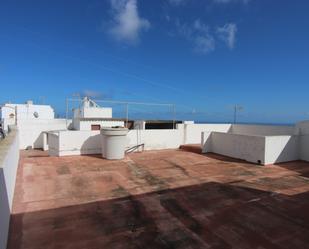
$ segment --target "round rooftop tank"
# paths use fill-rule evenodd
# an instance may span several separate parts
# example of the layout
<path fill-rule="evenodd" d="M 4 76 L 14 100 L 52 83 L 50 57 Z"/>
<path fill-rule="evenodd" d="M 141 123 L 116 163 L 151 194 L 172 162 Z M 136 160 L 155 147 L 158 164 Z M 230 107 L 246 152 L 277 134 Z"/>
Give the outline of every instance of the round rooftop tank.
<path fill-rule="evenodd" d="M 103 128 L 101 129 L 102 143 L 102 154 L 103 158 L 109 159 L 112 160 L 116 160 L 123 159 L 125 154 L 125 150 L 126 144 L 127 143 L 126 136 L 128 132 L 128 128 L 119 127 L 121 128 Z"/>

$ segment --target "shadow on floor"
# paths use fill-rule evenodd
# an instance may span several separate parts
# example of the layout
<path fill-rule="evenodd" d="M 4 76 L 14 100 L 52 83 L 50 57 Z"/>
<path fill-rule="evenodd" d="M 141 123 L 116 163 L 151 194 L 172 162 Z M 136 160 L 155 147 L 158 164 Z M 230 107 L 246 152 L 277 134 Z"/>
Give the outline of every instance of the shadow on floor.
<path fill-rule="evenodd" d="M 292 162 L 288 162 L 286 163 L 274 164 L 282 168 L 293 171 L 297 172 L 300 176 L 304 177 L 308 177 L 309 179 L 309 166 L 308 162 L 304 161 L 296 161 Z"/>
<path fill-rule="evenodd" d="M 238 164 L 243 164 L 250 165 L 261 166 L 261 165 L 250 162 L 243 160 L 230 157 L 221 155 L 214 153 L 210 152 L 208 153 L 202 154 L 210 158 L 218 160 L 224 162 L 228 163 L 233 162 L 237 163 Z"/>
<path fill-rule="evenodd" d="M 75 249 L 97 249 L 101 248 L 118 249 L 138 248 L 143 249 L 159 248 L 164 249 L 177 248 L 181 249 L 190 248 L 251 248 L 272 248 L 301 249 L 308 248 L 309 238 L 309 192 L 291 196 L 279 195 L 263 191 L 212 182 L 203 184 L 174 189 L 169 189 L 156 192 L 110 200 L 105 200 L 68 207 L 12 215 L 8 249 L 70 248 Z"/>

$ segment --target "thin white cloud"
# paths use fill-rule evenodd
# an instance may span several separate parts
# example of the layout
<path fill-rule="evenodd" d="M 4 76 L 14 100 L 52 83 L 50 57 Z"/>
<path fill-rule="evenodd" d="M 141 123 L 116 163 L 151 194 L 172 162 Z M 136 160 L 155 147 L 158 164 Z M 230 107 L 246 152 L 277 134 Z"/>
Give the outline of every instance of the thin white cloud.
<path fill-rule="evenodd" d="M 112 8 L 113 18 L 109 32 L 115 39 L 119 41 L 123 41 L 131 44 L 135 44 L 139 41 L 140 33 L 143 31 L 147 31 L 150 27 L 150 22 L 147 20 L 139 16 L 137 4 L 137 0 L 110 0 Z"/>
<path fill-rule="evenodd" d="M 204 33 L 208 33 L 209 31 L 209 27 L 203 23 L 198 19 L 196 20 L 195 21 L 193 25 L 194 29 L 200 32 Z"/>
<path fill-rule="evenodd" d="M 201 54 L 207 54 L 215 50 L 215 40 L 213 36 L 210 32 L 208 26 L 200 21 L 201 20 L 197 20 L 192 24 L 181 24 L 178 19 L 176 22 L 176 26 L 179 34 L 184 37 L 189 41 L 192 43 L 194 51 Z"/>
<path fill-rule="evenodd" d="M 220 39 L 225 42 L 227 46 L 231 49 L 233 49 L 235 46 L 236 41 L 237 25 L 233 23 L 230 23 L 226 24 L 222 27 L 218 27 L 217 30 L 216 29 L 219 39 Z"/>
<path fill-rule="evenodd" d="M 215 42 L 214 37 L 208 34 L 208 35 L 199 36 L 195 37 L 194 42 L 194 51 L 195 51 L 202 54 L 207 54 L 215 50 Z"/>

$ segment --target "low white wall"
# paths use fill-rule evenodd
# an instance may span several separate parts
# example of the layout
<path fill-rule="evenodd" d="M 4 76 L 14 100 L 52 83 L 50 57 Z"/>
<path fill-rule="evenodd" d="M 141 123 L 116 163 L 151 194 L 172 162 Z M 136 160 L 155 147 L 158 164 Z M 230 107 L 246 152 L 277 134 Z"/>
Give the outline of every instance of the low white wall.
<path fill-rule="evenodd" d="M 300 135 L 299 140 L 300 138 L 300 159 L 305 161 L 309 161 L 309 135 Z"/>
<path fill-rule="evenodd" d="M 127 136 L 128 143 L 128 147 L 132 147 L 141 144 L 145 144 L 145 150 L 166 149 L 170 149 L 179 148 L 179 146 L 183 144 L 183 131 L 180 129 L 176 129 L 172 130 L 168 129 L 167 130 L 161 129 L 157 129 L 159 130 L 130 130 Z"/>
<path fill-rule="evenodd" d="M 26 149 L 27 147 L 38 148 L 43 148 L 43 132 L 55 130 L 66 130 L 67 128 L 67 124 L 69 125 L 65 119 L 52 119 L 50 120 L 21 120 L 18 124 L 19 133 L 20 141 L 20 149 Z"/>
<path fill-rule="evenodd" d="M 59 132 L 49 132 L 48 131 L 47 136 L 48 152 L 50 156 L 59 156 L 60 149 L 59 148 Z"/>
<path fill-rule="evenodd" d="M 300 158 L 299 148 L 299 137 L 297 136 L 266 136 L 265 139 L 265 164 L 272 164 L 276 163 L 292 161 L 297 160 Z"/>
<path fill-rule="evenodd" d="M 201 142 L 201 136 L 202 132 L 206 131 L 221 132 L 229 132 L 231 128 L 231 124 L 178 124 L 177 127 L 180 131 L 182 129 L 184 133 L 184 139 L 183 144 L 200 144 Z"/>
<path fill-rule="evenodd" d="M 225 133 L 209 132 L 202 132 L 202 149 L 203 153 L 211 152 L 245 160 L 250 162 L 257 163 L 259 162 L 264 165 L 297 160 L 301 158 L 301 148 L 309 148 L 305 146 L 309 144 L 309 136 L 305 141 L 305 136 L 303 140 L 304 145 L 300 145 L 301 137 L 297 135 L 289 136 L 257 136 Z M 306 150 L 302 155 L 308 155 Z"/>
<path fill-rule="evenodd" d="M 212 132 L 210 131 L 204 131 L 206 132 L 202 132 L 201 138 L 201 142 L 202 152 L 203 153 L 211 152 L 212 140 Z"/>
<path fill-rule="evenodd" d="M 101 140 L 100 131 L 60 131 L 58 132 L 53 132 L 48 134 L 49 155 L 54 156 L 82 155 L 85 154 L 101 154 Z"/>
<path fill-rule="evenodd" d="M 248 125 L 234 124 L 231 129 L 231 133 L 235 134 L 254 135 L 266 136 L 285 135 L 294 135 L 295 130 L 295 126 L 283 126 L 263 125 Z"/>
<path fill-rule="evenodd" d="M 178 148 L 183 144 L 202 143 L 203 152 L 212 152 L 232 157 L 246 160 L 254 163 L 269 164 L 300 159 L 309 160 L 309 135 L 301 135 L 301 138 L 295 135 L 287 135 L 287 133 L 296 134 L 301 130 L 305 132 L 309 123 L 302 124 L 301 128 L 295 129 L 295 127 L 281 126 L 234 125 L 226 124 L 178 124 L 175 130 L 168 129 L 164 130 L 130 130 L 127 136 L 128 148 L 141 144 L 145 144 L 145 150 L 166 149 L 171 149 Z M 48 137 L 48 143 L 50 147 L 50 155 L 55 155 L 59 156 L 66 155 L 95 154 L 101 153 L 101 139 L 98 131 L 61 131 L 52 133 Z M 282 133 L 286 135 L 277 135 Z"/>
<path fill-rule="evenodd" d="M 80 155 L 83 154 L 100 154 L 102 145 L 101 144 L 101 138 L 100 131 L 60 131 L 56 132 L 49 132 L 48 137 L 49 155 L 54 156 Z M 172 149 L 179 148 L 183 141 L 183 132 L 180 130 L 174 129 L 176 130 L 130 130 L 127 135 L 127 149 L 137 145 L 144 144 L 144 150 L 167 149 Z"/>
<path fill-rule="evenodd" d="M 8 135 L 5 139 L 0 141 L 0 248 L 6 248 L 8 232 L 9 228 L 10 215 L 12 208 L 16 177 L 19 159 L 19 148 L 18 131 L 14 128 Z"/>
<path fill-rule="evenodd" d="M 303 121 L 296 124 L 296 128 L 299 134 L 300 134 L 299 138 L 300 150 L 300 159 L 302 160 L 309 161 L 309 121 Z"/>
<path fill-rule="evenodd" d="M 211 152 L 231 157 L 248 161 L 248 162 L 259 163 L 264 164 L 265 160 L 264 156 L 265 154 L 265 137 L 261 136 L 254 136 L 234 134 L 215 132 L 210 133 L 206 131 L 206 135 L 204 132 L 205 141 L 203 149 L 203 152 Z"/>

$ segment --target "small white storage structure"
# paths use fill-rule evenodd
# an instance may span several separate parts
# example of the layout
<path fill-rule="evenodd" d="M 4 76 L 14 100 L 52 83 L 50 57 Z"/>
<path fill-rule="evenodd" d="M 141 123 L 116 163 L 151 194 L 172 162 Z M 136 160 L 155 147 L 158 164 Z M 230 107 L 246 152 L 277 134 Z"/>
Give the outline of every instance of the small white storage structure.
<path fill-rule="evenodd" d="M 100 106 L 92 100 L 87 97 L 82 99 L 81 106 L 78 108 L 73 110 L 73 129 L 76 130 L 86 131 L 95 130 L 99 130 L 103 127 L 124 126 L 124 121 L 120 120 L 116 120 L 112 118 L 112 108 L 106 107 L 102 107 Z"/>
<path fill-rule="evenodd" d="M 128 128 L 104 128 L 101 130 L 102 142 L 102 157 L 111 160 L 116 160 L 123 159 L 125 155 L 125 150 L 127 143 L 126 136 L 128 132 Z"/>

